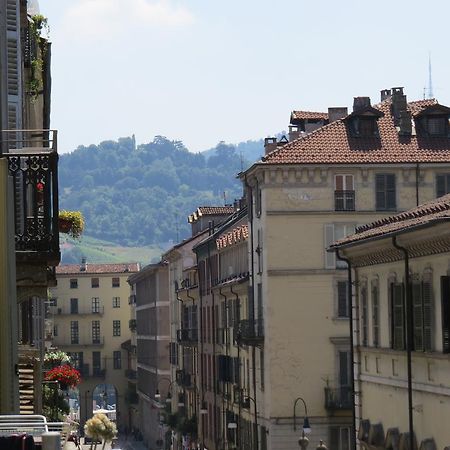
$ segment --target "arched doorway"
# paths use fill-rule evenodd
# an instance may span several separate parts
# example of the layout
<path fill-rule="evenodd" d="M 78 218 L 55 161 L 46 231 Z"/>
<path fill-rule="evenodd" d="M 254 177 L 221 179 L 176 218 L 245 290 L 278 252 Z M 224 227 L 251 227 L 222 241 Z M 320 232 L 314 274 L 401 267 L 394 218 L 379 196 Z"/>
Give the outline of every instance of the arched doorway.
<path fill-rule="evenodd" d="M 116 387 L 111 384 L 103 383 L 97 385 L 94 389 L 92 393 L 92 414 L 95 414 L 97 412 L 101 412 L 108 415 L 110 419 L 115 421 L 117 420 L 118 398 L 118 393 Z"/>

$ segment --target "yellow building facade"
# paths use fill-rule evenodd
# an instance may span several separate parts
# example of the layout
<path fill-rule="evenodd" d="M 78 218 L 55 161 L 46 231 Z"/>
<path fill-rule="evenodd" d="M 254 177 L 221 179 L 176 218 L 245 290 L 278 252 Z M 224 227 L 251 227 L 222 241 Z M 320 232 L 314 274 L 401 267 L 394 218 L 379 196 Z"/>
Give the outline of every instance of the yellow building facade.
<path fill-rule="evenodd" d="M 128 387 L 127 372 L 127 353 L 121 344 L 131 340 L 129 296 L 130 288 L 127 282 L 128 277 L 139 270 L 138 263 L 120 264 L 90 264 L 83 260 L 81 264 L 60 265 L 57 269 L 57 286 L 50 289 L 50 298 L 54 329 L 53 345 L 71 355 L 75 365 L 81 372 L 82 382 L 79 386 L 80 417 L 82 422 L 91 417 L 95 402 L 99 403 L 97 386 L 102 391 L 105 384 L 115 386 L 116 396 L 117 423 L 122 426 L 128 426 L 128 415 L 127 392 Z"/>

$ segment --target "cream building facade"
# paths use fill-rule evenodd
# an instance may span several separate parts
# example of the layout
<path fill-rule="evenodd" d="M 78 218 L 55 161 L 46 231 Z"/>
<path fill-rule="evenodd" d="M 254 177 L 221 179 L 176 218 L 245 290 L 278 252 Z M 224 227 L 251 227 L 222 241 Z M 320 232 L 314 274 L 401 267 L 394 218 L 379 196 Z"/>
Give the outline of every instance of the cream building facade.
<path fill-rule="evenodd" d="M 131 339 L 130 322 L 130 309 L 128 304 L 129 292 L 128 277 L 139 270 L 138 263 L 120 264 L 90 264 L 83 260 L 81 264 L 61 265 L 57 267 L 57 286 L 50 289 L 50 300 L 54 323 L 53 345 L 70 354 L 82 375 L 82 382 L 79 386 L 80 417 L 82 422 L 91 417 L 95 401 L 99 402 L 98 394 L 105 391 L 104 385 L 113 385 L 116 391 L 117 424 L 121 426 L 128 426 L 128 413 L 127 396 L 128 382 L 126 372 L 127 367 L 126 352 L 122 347 L 123 343 Z"/>
<path fill-rule="evenodd" d="M 450 237 L 449 230 L 450 210 L 450 196 L 446 195 L 401 214 L 360 228 L 357 233 L 342 240 L 331 247 L 350 261 L 355 288 L 353 304 L 355 315 L 354 339 L 355 359 L 355 392 L 357 392 L 356 413 L 359 431 L 358 435 L 361 448 L 390 448 L 407 449 L 412 434 L 415 448 L 444 450 L 450 446 L 450 437 L 446 423 L 450 413 L 450 379 L 448 375 L 450 368 Z"/>
<path fill-rule="evenodd" d="M 262 444 L 261 432 L 263 427 L 267 434 L 267 448 L 277 450 L 294 448 L 302 431 L 301 422 L 307 414 L 311 426 L 310 443 L 316 446 L 322 438 L 332 449 L 345 450 L 352 446 L 353 412 L 352 357 L 350 337 L 350 304 L 346 265 L 325 250 L 333 241 L 352 233 L 357 225 L 388 216 L 394 211 L 402 211 L 437 196 L 437 176 L 448 173 L 450 166 L 450 141 L 447 133 L 448 109 L 431 100 L 408 103 L 401 87 L 382 91 L 381 102 L 373 107 L 367 97 L 355 97 L 353 111 L 349 114 L 342 108 L 330 110 L 325 124 L 309 133 L 302 130 L 292 131 L 292 142 L 267 140 L 267 155 L 241 175 L 249 199 L 250 257 L 250 281 L 253 298 L 253 317 L 262 317 L 264 325 L 264 347 L 263 369 L 265 376 L 264 389 L 259 389 L 256 396 L 259 430 L 258 442 Z M 296 120 L 307 120 L 316 113 L 296 112 Z"/>

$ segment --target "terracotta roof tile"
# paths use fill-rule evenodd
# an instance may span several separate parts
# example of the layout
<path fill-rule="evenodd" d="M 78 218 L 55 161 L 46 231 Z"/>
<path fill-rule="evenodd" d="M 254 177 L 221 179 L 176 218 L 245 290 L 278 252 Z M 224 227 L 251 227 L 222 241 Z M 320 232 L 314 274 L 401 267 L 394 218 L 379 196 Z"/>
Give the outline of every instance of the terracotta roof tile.
<path fill-rule="evenodd" d="M 242 225 L 237 227 L 228 232 L 221 235 L 216 239 L 216 245 L 218 250 L 248 239 L 249 235 L 247 223 Z"/>
<path fill-rule="evenodd" d="M 355 234 L 346 237 L 334 243 L 331 247 L 333 248 L 348 244 L 354 243 L 375 237 L 379 237 L 429 223 L 437 220 L 450 219 L 450 193 L 437 199 L 430 201 L 410 210 L 386 218 L 380 219 L 369 224 L 358 227 Z"/>
<path fill-rule="evenodd" d="M 446 137 L 430 137 L 417 135 L 405 136 L 399 135 L 391 113 L 391 99 L 373 106 L 385 114 L 378 121 L 379 137 L 357 137 L 349 134 L 346 119 L 340 119 L 330 124 L 323 126 L 307 135 L 294 140 L 285 145 L 279 147 L 262 159 L 262 163 L 273 164 L 364 164 L 383 163 L 450 162 L 450 139 Z M 410 113 L 416 114 L 428 106 L 437 104 L 435 99 L 409 102 Z"/>
<path fill-rule="evenodd" d="M 299 110 L 296 110 L 291 112 L 291 120 L 295 119 L 297 120 L 308 119 L 327 120 L 328 118 L 328 113 L 322 112 L 303 111 Z"/>
<path fill-rule="evenodd" d="M 103 264 L 94 264 L 86 263 L 86 270 L 81 270 L 81 264 L 68 264 L 60 265 L 56 267 L 56 275 L 73 274 L 101 274 L 124 273 L 131 273 L 139 271 L 139 263 Z"/>
<path fill-rule="evenodd" d="M 198 220 L 200 217 L 204 216 L 213 215 L 218 216 L 216 215 L 221 215 L 225 216 L 230 215 L 234 212 L 234 206 L 199 206 L 201 207 L 196 208 L 198 209 L 188 216 L 188 222 L 191 223 Z"/>

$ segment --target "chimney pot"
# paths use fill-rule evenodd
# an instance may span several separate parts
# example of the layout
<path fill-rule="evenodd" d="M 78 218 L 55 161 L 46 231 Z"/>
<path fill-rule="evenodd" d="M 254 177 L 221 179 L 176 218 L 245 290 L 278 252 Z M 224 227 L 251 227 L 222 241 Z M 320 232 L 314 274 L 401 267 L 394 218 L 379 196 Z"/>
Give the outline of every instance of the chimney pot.
<path fill-rule="evenodd" d="M 381 90 L 381 101 L 383 101 L 387 99 L 391 98 L 392 94 L 392 93 L 391 89 L 383 89 L 385 90 Z"/>
<path fill-rule="evenodd" d="M 357 112 L 365 109 L 366 108 L 371 106 L 371 104 L 370 97 L 354 97 L 353 110 L 353 112 Z"/>
<path fill-rule="evenodd" d="M 271 152 L 277 148 L 277 138 L 275 137 L 267 137 L 269 138 L 265 138 L 264 143 L 265 155 L 266 155 Z"/>
<path fill-rule="evenodd" d="M 347 107 L 329 107 L 328 110 L 328 117 L 329 123 L 331 123 L 335 121 L 343 118 L 347 116 L 348 115 L 348 111 Z"/>
<path fill-rule="evenodd" d="M 403 87 L 393 87 L 392 90 L 392 111 L 394 119 L 394 124 L 398 125 L 400 121 L 401 113 L 407 111 L 407 100 L 406 95 L 403 94 Z"/>
<path fill-rule="evenodd" d="M 87 264 L 86 257 L 82 257 L 81 261 L 80 270 L 81 271 L 86 271 L 87 267 Z"/>
<path fill-rule="evenodd" d="M 298 138 L 301 134 L 301 130 L 299 125 L 289 125 L 289 141 L 292 141 Z"/>

